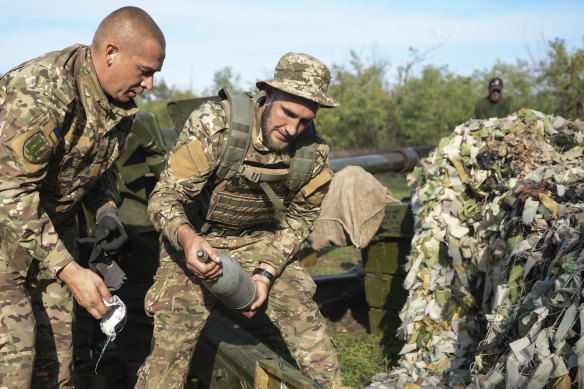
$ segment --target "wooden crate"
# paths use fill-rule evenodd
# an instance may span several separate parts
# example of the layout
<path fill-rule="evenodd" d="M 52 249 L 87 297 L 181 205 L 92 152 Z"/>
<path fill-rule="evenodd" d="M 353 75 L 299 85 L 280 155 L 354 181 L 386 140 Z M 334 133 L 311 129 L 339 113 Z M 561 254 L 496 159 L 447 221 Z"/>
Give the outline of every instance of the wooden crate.
<path fill-rule="evenodd" d="M 369 313 L 369 320 L 370 332 L 373 334 L 384 334 L 389 337 L 394 337 L 397 330 L 401 324 L 401 321 L 398 315 L 398 312 L 390 310 L 385 310 L 377 308 L 370 308 Z"/>
<path fill-rule="evenodd" d="M 411 238 L 385 238 L 373 240 L 366 248 L 362 249 L 362 258 L 364 270 L 369 273 L 377 273 L 406 275 L 406 273 L 403 267 L 407 261 L 407 257 L 411 249 Z"/>
<path fill-rule="evenodd" d="M 413 237 L 414 233 L 414 219 L 411 207 L 411 205 L 407 203 L 403 203 L 401 204 L 387 204 L 385 207 L 385 215 L 376 237 Z"/>
<path fill-rule="evenodd" d="M 369 312 L 370 332 L 376 334 L 382 334 L 389 339 L 394 338 L 396 331 L 401 324 L 399 314 L 408 297 L 408 292 L 402 287 L 406 274 L 404 268 L 411 249 L 411 240 L 414 235 L 414 218 L 410 204 L 388 204 L 385 208 L 385 216 L 375 238 L 367 247 L 362 250 L 362 259 L 365 272 L 364 282 L 366 298 L 370 308 Z"/>
<path fill-rule="evenodd" d="M 405 278 L 404 276 L 378 273 L 367 273 L 365 276 L 365 290 L 366 300 L 370 307 L 381 308 L 379 309 L 400 311 L 407 299 L 408 293 L 402 286 Z"/>

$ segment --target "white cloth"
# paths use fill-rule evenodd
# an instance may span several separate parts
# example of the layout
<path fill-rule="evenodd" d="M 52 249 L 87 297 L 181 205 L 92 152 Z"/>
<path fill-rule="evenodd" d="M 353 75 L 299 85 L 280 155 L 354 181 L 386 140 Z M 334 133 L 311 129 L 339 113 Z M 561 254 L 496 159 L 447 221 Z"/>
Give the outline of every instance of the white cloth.
<path fill-rule="evenodd" d="M 113 295 L 114 301 L 113 303 L 109 303 L 104 299 L 104 304 L 107 306 L 112 307 L 112 309 L 106 313 L 100 322 L 100 327 L 103 333 L 108 336 L 109 340 L 115 340 L 117 334 L 116 330 L 120 331 L 126 321 L 126 316 L 127 310 L 125 305 L 121 299 L 117 295 Z"/>

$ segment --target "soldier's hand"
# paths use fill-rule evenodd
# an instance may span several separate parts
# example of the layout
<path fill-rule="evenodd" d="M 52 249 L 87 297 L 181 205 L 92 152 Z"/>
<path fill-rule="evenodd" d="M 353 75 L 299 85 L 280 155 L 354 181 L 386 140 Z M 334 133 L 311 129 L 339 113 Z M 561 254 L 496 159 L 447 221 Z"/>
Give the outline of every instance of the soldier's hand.
<path fill-rule="evenodd" d="M 251 318 L 263 304 L 266 300 L 272 283 L 268 278 L 259 274 L 254 274 L 252 277 L 256 287 L 256 298 L 250 309 L 245 311 L 241 311 L 241 314 L 248 318 Z M 260 268 L 264 269 L 270 272 L 272 276 L 276 273 L 276 269 L 271 266 L 267 264 L 261 264 Z"/>
<path fill-rule="evenodd" d="M 180 227 L 178 233 L 178 239 L 179 243 L 184 249 L 186 260 L 186 267 L 196 275 L 200 279 L 204 281 L 210 281 L 215 280 L 218 276 L 222 274 L 221 261 L 219 255 L 205 239 L 194 232 L 191 227 L 185 224 Z M 196 255 L 199 250 L 207 254 L 211 261 L 204 262 Z"/>
<path fill-rule="evenodd" d="M 247 318 L 252 318 L 258 310 L 263 304 L 267 298 L 269 289 L 269 286 L 263 280 L 259 280 L 253 277 L 259 277 L 254 275 L 252 278 L 254 281 L 256 288 L 256 298 L 249 310 L 239 311 L 241 314 Z"/>
<path fill-rule="evenodd" d="M 113 302 L 113 297 L 101 278 L 97 274 L 90 270 L 82 267 L 75 262 L 70 262 L 58 273 L 58 277 L 65 282 L 70 289 L 76 301 L 90 313 L 95 319 L 101 319 L 111 308 L 104 304 L 102 298 L 109 302 Z"/>

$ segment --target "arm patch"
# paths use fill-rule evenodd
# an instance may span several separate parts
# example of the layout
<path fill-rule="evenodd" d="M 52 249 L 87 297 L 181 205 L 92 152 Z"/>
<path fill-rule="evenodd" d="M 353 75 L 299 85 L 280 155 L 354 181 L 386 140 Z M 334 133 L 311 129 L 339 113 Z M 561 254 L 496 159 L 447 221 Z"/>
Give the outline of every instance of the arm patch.
<path fill-rule="evenodd" d="M 36 171 L 41 168 L 42 164 L 46 163 L 49 159 L 52 153 L 54 147 L 58 142 L 60 138 L 59 131 L 53 121 L 49 121 L 44 125 L 39 128 L 32 129 L 18 136 L 11 140 L 10 145 L 21 162 L 31 171 Z"/>
<path fill-rule="evenodd" d="M 194 140 L 187 143 L 170 156 L 169 161 L 173 176 L 177 179 L 182 179 L 193 176 L 193 175 L 203 173 L 209 170 L 209 165 L 201 143 L 199 140 Z"/>
<path fill-rule="evenodd" d="M 332 177 L 331 172 L 328 168 L 323 168 L 319 174 L 311 179 L 301 190 L 301 191 L 306 198 L 311 195 L 315 191 L 322 186 L 330 181 L 331 181 Z"/>

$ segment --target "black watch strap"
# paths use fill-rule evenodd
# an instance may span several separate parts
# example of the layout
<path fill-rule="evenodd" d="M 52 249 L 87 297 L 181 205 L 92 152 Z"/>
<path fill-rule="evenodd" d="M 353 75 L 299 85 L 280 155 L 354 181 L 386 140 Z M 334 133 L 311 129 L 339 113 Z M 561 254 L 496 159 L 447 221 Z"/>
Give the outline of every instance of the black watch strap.
<path fill-rule="evenodd" d="M 254 275 L 258 274 L 265 277 L 272 283 L 274 282 L 274 277 L 268 270 L 260 268 L 256 268 L 253 272 L 253 276 Z"/>

